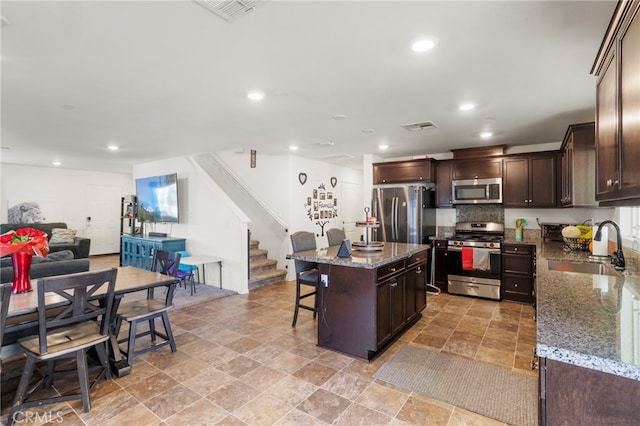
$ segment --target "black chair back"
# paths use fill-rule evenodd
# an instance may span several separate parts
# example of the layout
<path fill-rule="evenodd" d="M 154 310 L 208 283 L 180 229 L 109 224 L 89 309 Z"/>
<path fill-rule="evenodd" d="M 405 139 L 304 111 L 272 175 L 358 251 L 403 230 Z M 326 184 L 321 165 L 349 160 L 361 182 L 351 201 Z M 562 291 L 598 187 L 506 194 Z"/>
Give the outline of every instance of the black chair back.
<path fill-rule="evenodd" d="M 40 279 L 37 283 L 38 310 L 38 330 L 40 353 L 44 354 L 48 353 L 47 342 L 47 332 L 62 327 L 93 320 L 100 320 L 100 334 L 104 336 L 108 335 L 113 305 L 117 267 L 112 269 L 49 277 Z M 67 300 L 61 303 L 62 310 L 51 310 L 51 304 L 47 305 L 49 299 L 57 296 Z"/>
<path fill-rule="evenodd" d="M 2 346 L 7 319 L 10 300 L 12 292 L 12 282 L 7 282 L 9 283 L 0 284 L 0 300 L 1 304 L 0 309 L 0 349 Z"/>
<path fill-rule="evenodd" d="M 299 231 L 290 235 L 293 252 L 295 253 L 308 250 L 313 250 L 317 248 L 316 244 L 315 233 L 304 231 Z M 313 269 L 315 269 L 318 265 L 314 262 L 308 262 L 299 260 L 295 260 L 295 265 L 296 273 L 299 273 Z"/>
<path fill-rule="evenodd" d="M 151 266 L 151 271 L 174 277 L 178 276 L 181 253 L 162 250 L 154 250 Z M 175 285 L 172 285 L 167 292 L 165 302 L 165 306 L 171 306 L 175 287 Z M 149 299 L 154 299 L 154 289 L 152 288 L 148 290 L 147 297 Z"/>

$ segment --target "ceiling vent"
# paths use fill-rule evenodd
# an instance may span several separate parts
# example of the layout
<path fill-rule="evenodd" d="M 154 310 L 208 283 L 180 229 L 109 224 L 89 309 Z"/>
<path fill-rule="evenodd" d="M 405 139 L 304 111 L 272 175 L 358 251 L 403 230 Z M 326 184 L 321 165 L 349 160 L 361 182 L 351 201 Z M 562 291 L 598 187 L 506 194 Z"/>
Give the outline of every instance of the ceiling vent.
<path fill-rule="evenodd" d="M 422 121 L 424 122 L 411 123 L 402 125 L 401 127 L 402 127 L 408 131 L 412 132 L 416 132 L 425 130 L 430 129 L 437 128 L 437 126 L 431 121 Z"/>
<path fill-rule="evenodd" d="M 231 22 L 245 15 L 264 3 L 264 0 L 194 0 L 194 2 L 198 4 L 229 22 Z"/>
<path fill-rule="evenodd" d="M 354 156 L 350 154 L 343 153 L 341 154 L 333 154 L 324 156 L 320 156 L 319 158 L 325 160 L 349 160 L 355 158 Z"/>

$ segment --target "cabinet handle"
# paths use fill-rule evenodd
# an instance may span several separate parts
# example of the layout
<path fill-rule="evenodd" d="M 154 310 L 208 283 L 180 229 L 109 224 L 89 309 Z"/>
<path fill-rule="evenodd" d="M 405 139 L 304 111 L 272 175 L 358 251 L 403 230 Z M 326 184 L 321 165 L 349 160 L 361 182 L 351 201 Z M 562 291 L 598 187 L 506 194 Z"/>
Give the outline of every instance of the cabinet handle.
<path fill-rule="evenodd" d="M 514 287 L 517 288 L 518 287 L 518 283 L 514 283 Z"/>
<path fill-rule="evenodd" d="M 392 272 L 395 272 L 397 270 L 395 269 L 397 268 L 394 267 L 390 268 L 391 273 Z"/>
<path fill-rule="evenodd" d="M 518 248 L 516 247 L 515 246 L 514 251 L 518 251 Z"/>
<path fill-rule="evenodd" d="M 416 275 L 417 273 L 418 275 L 422 273 L 422 271 L 420 267 L 417 267 L 416 271 Z"/>
<path fill-rule="evenodd" d="M 606 186 L 609 187 L 613 186 L 612 185 L 612 180 L 610 179 L 609 178 L 606 182 Z"/>
<path fill-rule="evenodd" d="M 532 203 L 532 200 L 528 200 L 529 203 Z"/>

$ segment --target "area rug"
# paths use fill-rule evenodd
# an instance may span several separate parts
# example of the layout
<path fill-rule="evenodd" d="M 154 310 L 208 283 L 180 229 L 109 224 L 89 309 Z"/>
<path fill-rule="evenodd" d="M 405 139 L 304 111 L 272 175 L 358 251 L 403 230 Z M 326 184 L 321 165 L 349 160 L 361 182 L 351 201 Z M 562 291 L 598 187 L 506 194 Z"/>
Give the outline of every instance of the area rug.
<path fill-rule="evenodd" d="M 398 350 L 375 374 L 375 378 L 401 388 L 419 393 L 430 398 L 450 404 L 511 425 L 537 425 L 537 377 L 524 374 L 457 356 L 406 345 Z"/>
<path fill-rule="evenodd" d="M 232 295 L 239 294 L 233 290 L 221 289 L 214 286 L 202 284 L 196 284 L 196 293 L 191 296 L 189 287 L 177 287 L 175 291 L 173 300 L 174 308 L 179 308 L 216 299 Z M 132 300 L 141 299 L 146 298 L 146 291 L 140 291 L 126 295 L 128 301 Z"/>

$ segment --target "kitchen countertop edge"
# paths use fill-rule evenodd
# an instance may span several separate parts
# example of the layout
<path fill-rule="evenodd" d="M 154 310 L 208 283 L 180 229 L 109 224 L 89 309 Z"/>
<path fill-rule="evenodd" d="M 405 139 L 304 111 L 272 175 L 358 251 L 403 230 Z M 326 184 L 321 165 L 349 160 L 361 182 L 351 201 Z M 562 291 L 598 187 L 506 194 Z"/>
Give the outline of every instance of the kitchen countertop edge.
<path fill-rule="evenodd" d="M 341 258 L 337 257 L 337 253 L 339 246 L 328 247 L 294 253 L 287 256 L 290 259 L 311 262 L 335 265 L 354 267 L 366 269 L 374 269 L 392 262 L 409 258 L 413 255 L 420 252 L 431 248 L 430 244 L 385 243 L 384 250 L 370 252 L 353 249 L 351 257 Z"/>

